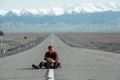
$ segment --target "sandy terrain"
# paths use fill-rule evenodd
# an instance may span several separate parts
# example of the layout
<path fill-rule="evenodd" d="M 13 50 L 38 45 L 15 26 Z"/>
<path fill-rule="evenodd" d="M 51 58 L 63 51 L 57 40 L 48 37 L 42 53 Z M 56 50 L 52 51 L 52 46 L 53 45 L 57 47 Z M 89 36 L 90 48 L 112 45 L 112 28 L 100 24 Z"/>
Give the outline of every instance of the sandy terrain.
<path fill-rule="evenodd" d="M 62 40 L 63 41 L 67 44 L 71 46 L 80 47 L 94 49 L 102 50 L 107 51 L 120 53 L 120 33 L 60 33 L 62 34 L 57 34 Z"/>
<path fill-rule="evenodd" d="M 24 36 L 25 37 L 27 37 L 26 41 L 28 41 L 26 42 L 32 41 L 40 37 L 43 37 L 47 35 L 47 33 L 5 33 L 4 38 L 4 40 L 8 40 L 12 41 L 22 44 L 26 43 L 25 42 Z"/>
<path fill-rule="evenodd" d="M 62 34 L 57 34 L 61 37 L 73 39 L 80 41 L 85 41 L 89 42 L 93 41 L 100 42 L 120 42 L 120 33 L 60 33 Z"/>
<path fill-rule="evenodd" d="M 3 37 L 3 47 L 1 41 L 0 43 L 0 54 L 1 52 L 0 57 L 1 57 L 13 54 L 26 50 L 27 50 L 33 47 L 38 44 L 42 41 L 43 41 L 44 38 L 48 36 L 48 33 L 5 33 L 5 35 Z M 27 37 L 26 39 L 24 38 Z"/>
<path fill-rule="evenodd" d="M 5 35 L 3 37 L 4 42 L 4 46 L 8 48 L 11 47 L 17 46 L 18 45 L 25 44 L 31 41 L 35 40 L 39 38 L 45 37 L 45 36 L 49 34 L 45 33 L 47 34 L 43 33 L 5 33 Z M 24 38 L 27 37 L 26 39 Z M 1 45 L 1 44 L 0 43 L 0 45 Z"/>

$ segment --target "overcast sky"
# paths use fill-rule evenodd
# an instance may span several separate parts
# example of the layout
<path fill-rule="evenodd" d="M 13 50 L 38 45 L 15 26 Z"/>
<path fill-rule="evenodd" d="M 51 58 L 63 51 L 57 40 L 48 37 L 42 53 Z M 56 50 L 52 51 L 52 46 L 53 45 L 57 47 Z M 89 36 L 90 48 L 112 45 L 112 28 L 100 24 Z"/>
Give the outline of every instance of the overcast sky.
<path fill-rule="evenodd" d="M 0 9 L 18 9 L 31 8 L 35 9 L 42 8 L 44 9 L 52 7 L 62 7 L 76 4 L 77 3 L 89 3 L 100 4 L 112 2 L 116 3 L 120 3 L 120 0 L 0 0 Z"/>

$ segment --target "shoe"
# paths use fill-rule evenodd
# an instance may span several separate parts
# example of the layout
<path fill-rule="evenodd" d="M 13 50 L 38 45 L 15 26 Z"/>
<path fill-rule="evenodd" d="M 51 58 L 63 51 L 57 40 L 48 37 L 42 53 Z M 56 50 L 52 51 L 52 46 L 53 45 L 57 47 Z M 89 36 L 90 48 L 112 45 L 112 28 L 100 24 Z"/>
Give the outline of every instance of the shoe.
<path fill-rule="evenodd" d="M 33 64 L 32 67 L 36 69 L 40 69 L 40 67 Z"/>

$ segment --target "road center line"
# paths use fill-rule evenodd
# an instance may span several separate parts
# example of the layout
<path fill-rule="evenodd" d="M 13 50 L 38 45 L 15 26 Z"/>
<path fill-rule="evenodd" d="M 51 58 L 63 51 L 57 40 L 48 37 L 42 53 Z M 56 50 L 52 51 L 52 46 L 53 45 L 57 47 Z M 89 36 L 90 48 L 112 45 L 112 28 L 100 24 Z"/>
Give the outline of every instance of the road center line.
<path fill-rule="evenodd" d="M 54 80 L 54 69 L 48 69 L 48 80 Z"/>

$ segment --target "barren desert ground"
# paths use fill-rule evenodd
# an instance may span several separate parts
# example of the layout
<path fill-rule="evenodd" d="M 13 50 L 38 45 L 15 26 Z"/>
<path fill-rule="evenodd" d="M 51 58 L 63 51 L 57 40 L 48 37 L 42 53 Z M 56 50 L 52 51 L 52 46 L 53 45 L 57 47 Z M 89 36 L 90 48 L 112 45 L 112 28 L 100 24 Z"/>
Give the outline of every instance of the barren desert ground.
<path fill-rule="evenodd" d="M 49 34 L 47 33 L 5 33 L 4 38 L 3 36 L 4 40 L 9 40 L 15 42 L 19 42 L 17 43 L 24 44 L 25 42 L 24 36 L 25 37 L 27 37 L 26 41 L 28 41 L 26 42 L 32 41 L 40 37 L 43 37 Z"/>
<path fill-rule="evenodd" d="M 120 33 L 62 33 L 57 35 L 64 38 L 68 38 L 80 41 L 85 41 L 89 42 L 93 41 L 98 42 L 120 42 Z"/>
<path fill-rule="evenodd" d="M 67 44 L 71 46 L 78 47 L 93 49 L 102 50 L 112 52 L 120 53 L 120 33 L 60 33 L 62 34 L 57 34 L 61 40 L 65 42 Z"/>

